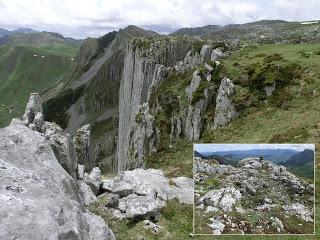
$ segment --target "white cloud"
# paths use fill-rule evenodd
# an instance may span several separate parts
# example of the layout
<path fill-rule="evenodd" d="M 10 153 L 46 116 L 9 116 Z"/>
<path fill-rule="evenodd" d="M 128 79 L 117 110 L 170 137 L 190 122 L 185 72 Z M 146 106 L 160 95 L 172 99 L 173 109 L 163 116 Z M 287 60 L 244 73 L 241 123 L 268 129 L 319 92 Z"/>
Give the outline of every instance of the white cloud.
<path fill-rule="evenodd" d="M 216 24 L 223 25 L 231 23 L 241 23 L 265 19 L 306 20 L 319 19 L 320 5 L 318 0 L 269 0 L 271 1 L 262 0 L 153 0 L 71 0 L 0 0 L 0 27 L 11 29 L 19 27 L 31 27 L 40 30 L 54 31 L 69 36 L 77 37 L 96 36 L 102 35 L 109 31 L 119 29 L 131 24 L 141 26 L 146 26 L 161 29 L 165 32 L 164 26 L 166 26 L 168 31 L 176 28 L 185 27 L 193 27 L 211 24 Z"/>

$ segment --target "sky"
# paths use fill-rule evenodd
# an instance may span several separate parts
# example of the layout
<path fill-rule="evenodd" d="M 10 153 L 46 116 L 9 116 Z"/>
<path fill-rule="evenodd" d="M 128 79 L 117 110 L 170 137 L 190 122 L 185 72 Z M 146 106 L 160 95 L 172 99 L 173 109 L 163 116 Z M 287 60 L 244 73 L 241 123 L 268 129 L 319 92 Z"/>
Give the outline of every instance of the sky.
<path fill-rule="evenodd" d="M 135 25 L 166 34 L 174 31 L 182 27 L 196 27 L 208 25 L 221 25 L 250 22 L 265 19 L 279 19 L 293 21 L 302 21 L 320 19 L 320 4 L 319 0 L 0 0 L 0 28 L 12 30 L 21 27 L 28 27 L 36 30 L 57 32 L 66 36 L 77 38 L 95 37 L 104 35 L 108 32 L 131 25 Z"/>
<path fill-rule="evenodd" d="M 262 149 L 291 149 L 299 151 L 302 151 L 306 149 L 310 149 L 314 150 L 314 144 L 194 144 L 194 150 L 204 153 L 205 152 L 227 151 L 234 150 L 234 151 L 241 150 Z"/>

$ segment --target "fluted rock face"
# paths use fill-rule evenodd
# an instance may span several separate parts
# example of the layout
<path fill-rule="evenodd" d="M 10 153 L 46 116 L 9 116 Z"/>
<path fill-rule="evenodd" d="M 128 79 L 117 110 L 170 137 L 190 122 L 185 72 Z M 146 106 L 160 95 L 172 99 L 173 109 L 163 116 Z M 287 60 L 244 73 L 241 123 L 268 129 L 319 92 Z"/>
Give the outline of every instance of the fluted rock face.
<path fill-rule="evenodd" d="M 237 117 L 238 113 L 237 113 L 234 105 L 232 102 L 232 97 L 235 93 L 235 87 L 230 79 L 226 78 L 223 78 L 220 85 L 218 92 L 218 95 L 216 99 L 216 105 L 214 121 L 214 128 L 219 128 L 217 127 L 223 126 L 227 124 L 233 119 Z"/>
<path fill-rule="evenodd" d="M 213 89 L 209 88 L 203 89 L 203 97 L 199 98 L 196 102 L 192 99 L 195 97 L 194 94 L 197 90 L 203 81 L 211 81 L 211 69 L 209 70 L 207 69 L 203 74 L 201 78 L 199 71 L 195 71 L 192 79 L 190 85 L 186 88 L 186 92 L 188 97 L 189 102 L 189 106 L 187 112 L 186 121 L 185 123 L 184 134 L 188 139 L 193 140 L 199 140 L 203 126 L 203 121 L 202 117 L 208 106 L 211 103 L 213 95 Z"/>
<path fill-rule="evenodd" d="M 154 40 L 150 47 L 145 48 L 138 46 L 137 42 L 133 41 L 128 46 L 126 53 L 124 62 L 123 77 L 120 87 L 119 108 L 119 123 L 118 146 L 118 171 L 126 169 L 130 166 L 135 166 L 134 159 L 132 165 L 130 162 L 130 155 L 128 151 L 130 148 L 130 129 L 136 126 L 135 118 L 142 104 L 148 101 L 151 92 L 159 85 L 166 75 L 167 70 L 174 66 L 178 61 L 182 61 L 191 46 L 191 42 L 186 41 L 178 42 L 166 39 L 164 40 Z M 143 56 L 149 56 L 147 58 Z"/>
<path fill-rule="evenodd" d="M 144 156 L 152 152 L 155 152 L 158 138 L 157 135 L 157 130 L 154 123 L 155 119 L 150 113 L 148 104 L 144 103 L 141 107 L 136 117 L 136 125 L 131 131 L 130 138 L 129 143 L 130 141 L 130 156 L 133 161 L 132 165 L 130 165 L 130 168 L 134 168 L 143 166 L 143 160 Z"/>
<path fill-rule="evenodd" d="M 63 240 L 72 239 L 93 239 L 97 240 L 114 239 L 113 234 L 100 217 L 85 211 L 83 203 L 79 195 L 79 191 L 75 181 L 61 166 L 55 156 L 47 140 L 39 132 L 33 131 L 21 124 L 13 124 L 8 127 L 0 129 L 0 209 L 1 216 L 0 227 L 0 239 L 32 239 L 36 240 L 49 239 L 59 239 Z"/>

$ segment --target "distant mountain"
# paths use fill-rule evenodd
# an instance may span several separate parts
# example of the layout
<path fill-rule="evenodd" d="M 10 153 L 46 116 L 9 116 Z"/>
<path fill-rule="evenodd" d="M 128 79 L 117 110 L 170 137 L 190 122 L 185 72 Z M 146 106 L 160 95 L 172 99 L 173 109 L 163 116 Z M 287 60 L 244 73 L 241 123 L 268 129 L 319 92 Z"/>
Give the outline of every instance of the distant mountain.
<path fill-rule="evenodd" d="M 194 153 L 194 157 L 198 157 L 203 158 L 204 156 L 202 154 L 195 150 Z"/>
<path fill-rule="evenodd" d="M 314 160 L 314 151 L 309 149 L 307 149 L 294 155 L 289 159 L 282 164 L 285 166 L 300 166 L 310 162 L 313 162 Z"/>
<path fill-rule="evenodd" d="M 188 28 L 182 28 L 171 34 L 172 36 L 185 35 L 196 36 L 204 40 L 219 41 L 245 41 L 259 43 L 296 43 L 307 42 L 320 43 L 320 37 L 319 33 L 320 29 L 320 21 L 313 21 L 309 24 L 302 24 L 302 22 L 289 22 L 281 20 L 262 20 L 254 22 L 242 24 L 231 24 L 223 26 L 211 25 L 202 27 Z"/>
<path fill-rule="evenodd" d="M 289 158 L 298 153 L 298 151 L 290 149 L 251 149 L 253 150 L 231 151 L 226 151 L 208 152 L 200 153 L 207 157 L 208 158 L 212 158 L 218 156 L 222 157 L 229 162 L 232 160 L 233 162 L 237 162 L 242 159 L 244 158 L 251 157 L 258 157 L 262 154 L 264 157 L 264 159 L 269 160 L 275 163 L 286 162 Z"/>
<path fill-rule="evenodd" d="M 71 38 L 66 38 L 63 36 L 57 33 L 47 32 L 15 32 L 13 33 L 5 36 L 1 38 L 0 39 L 0 45 L 8 44 L 13 45 L 30 45 L 38 47 L 46 46 L 51 45 L 64 45 L 70 47 L 80 47 L 80 45 L 84 41 Z"/>
<path fill-rule="evenodd" d="M 309 149 L 307 149 L 303 151 L 296 154 L 282 164 L 283 165 L 296 174 L 301 176 L 308 177 L 313 177 L 314 175 L 314 151 Z"/>
<path fill-rule="evenodd" d="M 171 35 L 184 35 L 197 36 L 202 35 L 214 30 L 219 30 L 223 28 L 222 26 L 216 25 L 208 25 L 203 27 L 187 28 L 182 28 L 170 34 Z"/>
<path fill-rule="evenodd" d="M 0 28 L 0 38 L 6 36 L 10 34 L 10 31 L 2 28 Z"/>
<path fill-rule="evenodd" d="M 35 29 L 27 28 L 19 28 L 15 30 L 11 31 L 6 29 L 0 28 L 0 38 L 3 37 L 14 34 L 15 33 L 29 33 L 38 32 L 34 30 Z"/>

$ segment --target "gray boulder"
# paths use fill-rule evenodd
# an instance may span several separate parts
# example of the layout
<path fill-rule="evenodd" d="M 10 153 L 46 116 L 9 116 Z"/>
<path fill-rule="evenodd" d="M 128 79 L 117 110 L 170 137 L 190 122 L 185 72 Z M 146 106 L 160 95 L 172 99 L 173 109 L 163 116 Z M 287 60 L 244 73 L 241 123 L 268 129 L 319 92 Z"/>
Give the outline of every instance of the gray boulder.
<path fill-rule="evenodd" d="M 89 225 L 89 236 L 88 240 L 114 240 L 116 239 L 113 233 L 106 225 L 103 219 L 99 216 L 95 215 L 88 211 L 86 211 L 85 214 L 85 216 Z"/>
<path fill-rule="evenodd" d="M 165 201 L 161 200 L 162 199 L 157 198 L 155 194 L 149 194 L 145 196 L 140 196 L 135 194 L 131 194 L 121 199 L 120 198 L 118 207 L 121 212 L 123 213 L 126 218 L 135 218 L 143 216 L 145 218 L 157 219 L 159 216 L 161 210 L 165 205 Z"/>
<path fill-rule="evenodd" d="M 290 215 L 294 215 L 300 218 L 305 221 L 309 222 L 313 222 L 313 215 L 312 213 L 307 207 L 300 203 L 294 203 L 292 204 L 283 206 L 283 211 L 284 209 L 286 213 Z"/>
<path fill-rule="evenodd" d="M 198 204 L 199 205 L 203 203 L 208 206 L 218 207 L 224 211 L 228 212 L 233 210 L 234 205 L 242 198 L 242 195 L 239 190 L 238 190 L 233 187 L 228 187 L 217 190 L 214 190 L 210 191 L 204 195 L 204 196 L 199 199 Z"/>
<path fill-rule="evenodd" d="M 94 167 L 90 173 L 88 177 L 84 177 L 84 181 L 90 186 L 94 194 L 97 195 L 100 189 L 101 181 L 101 169 L 100 171 L 99 167 Z"/>
<path fill-rule="evenodd" d="M 90 186 L 86 184 L 83 180 L 78 180 L 77 182 L 79 190 L 80 195 L 85 205 L 88 206 L 92 203 L 96 201 L 98 199 L 92 191 Z"/>
<path fill-rule="evenodd" d="M 0 231 L 0 239 L 32 239 L 36 240 L 49 239 L 102 239 L 114 239 L 111 237 L 101 237 L 95 234 L 91 229 L 95 229 L 96 224 L 88 218 L 75 181 L 60 165 L 46 139 L 39 133 L 19 124 L 14 124 L 0 130 Z M 108 231 L 108 227 L 100 221 L 100 226 L 102 226 Z"/>
<path fill-rule="evenodd" d="M 170 185 L 168 177 L 167 179 L 161 170 L 151 169 L 143 170 L 145 169 L 137 169 L 130 171 L 125 171 L 120 174 L 116 177 L 112 179 L 102 181 L 102 189 L 122 196 L 126 196 L 133 193 L 133 194 L 144 195 L 146 196 L 156 191 L 158 196 L 165 200 L 176 198 L 181 202 L 191 204 L 193 203 L 193 188 L 192 179 L 183 177 L 171 179 L 178 185 Z"/>
<path fill-rule="evenodd" d="M 220 48 L 215 48 L 217 49 L 212 50 L 211 55 L 211 61 L 214 62 L 224 57 L 225 55 L 221 50 Z"/>
<path fill-rule="evenodd" d="M 167 200 L 177 198 L 182 203 L 193 204 L 193 182 L 191 178 L 181 177 L 170 179 L 166 178 L 161 170 L 151 169 L 146 170 L 142 169 L 134 169 L 136 170 L 122 172 L 119 175 L 112 179 L 103 180 L 102 189 L 108 192 L 106 195 L 113 194 L 119 197 L 118 202 L 119 200 L 118 206 L 116 203 L 106 207 L 115 208 L 114 215 L 119 218 L 157 218 L 160 214 L 161 209 L 165 206 Z"/>

